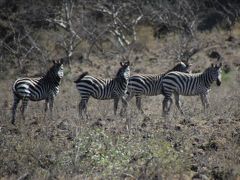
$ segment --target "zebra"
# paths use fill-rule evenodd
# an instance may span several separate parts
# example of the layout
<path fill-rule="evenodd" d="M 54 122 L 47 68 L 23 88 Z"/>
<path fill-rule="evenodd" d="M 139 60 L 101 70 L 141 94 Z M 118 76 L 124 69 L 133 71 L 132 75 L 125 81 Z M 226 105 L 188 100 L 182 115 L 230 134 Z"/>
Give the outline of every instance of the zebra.
<path fill-rule="evenodd" d="M 169 72 L 173 71 L 188 72 L 190 65 L 189 63 L 185 62 L 179 62 L 170 70 L 163 74 L 156 75 L 150 74 L 137 74 L 130 77 L 129 80 L 127 95 L 126 100 L 127 102 L 131 100 L 135 95 L 136 99 L 136 105 L 138 110 L 143 114 L 144 114 L 141 103 L 142 95 L 149 96 L 155 96 L 161 94 L 161 83 L 163 76 Z M 128 104 L 123 101 L 123 107 L 121 111 L 122 116 L 126 111 L 127 105 Z"/>
<path fill-rule="evenodd" d="M 50 107 L 51 118 L 52 117 L 52 113 L 54 97 L 58 94 L 60 82 L 63 77 L 64 72 L 63 71 L 63 59 L 60 60 L 53 60 L 53 66 L 48 70 L 46 74 L 41 77 L 36 78 L 32 78 L 26 77 L 17 79 L 14 83 L 12 87 L 13 94 L 14 98 L 14 102 L 12 108 L 12 121 L 11 119 L 12 124 L 15 124 L 16 109 L 21 99 L 22 100 L 22 104 L 21 108 L 20 108 L 23 119 L 25 119 L 24 113 L 29 101 L 36 101 L 45 100 L 45 115 L 49 107 Z"/>
<path fill-rule="evenodd" d="M 129 61 L 125 61 L 127 62 L 120 62 L 120 66 L 121 66 L 116 75 L 115 78 L 111 79 L 104 79 L 97 77 L 90 76 L 87 72 L 82 73 L 76 81 L 73 81 L 76 83 L 76 87 L 80 94 L 81 98 L 81 100 L 79 104 L 79 113 L 82 118 L 83 118 L 83 110 L 86 115 L 87 119 L 88 118 L 87 111 L 87 104 L 90 97 L 91 96 L 96 99 L 102 100 L 113 99 L 114 99 L 114 114 L 116 115 L 118 103 L 121 98 L 126 95 L 128 83 L 130 75 L 130 69 L 129 65 L 130 65 Z"/>
<path fill-rule="evenodd" d="M 179 99 L 179 95 L 188 96 L 194 96 L 199 95 L 201 99 L 205 114 L 206 110 L 209 106 L 209 101 L 208 96 L 210 89 L 211 84 L 215 81 L 216 81 L 217 86 L 221 86 L 221 71 L 222 63 L 214 65 L 215 64 L 213 64 L 204 71 L 201 73 L 190 74 L 179 72 L 170 72 L 163 77 L 162 83 L 162 87 L 164 98 L 162 103 L 163 105 L 163 116 L 167 115 L 169 113 L 172 103 L 172 99 L 171 97 L 173 93 L 175 97 L 175 102 L 178 109 L 181 113 L 182 114 L 184 114 L 181 108 Z"/>

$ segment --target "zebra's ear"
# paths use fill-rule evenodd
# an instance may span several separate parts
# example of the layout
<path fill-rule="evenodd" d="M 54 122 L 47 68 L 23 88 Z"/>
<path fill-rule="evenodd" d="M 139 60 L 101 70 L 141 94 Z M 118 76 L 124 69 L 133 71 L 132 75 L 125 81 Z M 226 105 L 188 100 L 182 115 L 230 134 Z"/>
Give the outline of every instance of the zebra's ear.
<path fill-rule="evenodd" d="M 56 61 L 54 60 L 52 60 L 53 64 L 56 64 Z"/>
<path fill-rule="evenodd" d="M 127 60 L 125 63 L 126 66 L 129 66 L 130 64 L 129 60 L 128 62 Z"/>
<path fill-rule="evenodd" d="M 124 66 L 124 63 L 122 62 L 119 63 L 121 64 L 119 65 Z"/>
<path fill-rule="evenodd" d="M 187 64 L 189 63 L 182 61 L 178 62 L 180 63 L 176 63 L 176 65 L 179 64 L 189 65 Z"/>
<path fill-rule="evenodd" d="M 59 62 L 61 63 L 59 64 L 63 64 L 64 63 L 64 59 L 62 57 Z"/>
<path fill-rule="evenodd" d="M 185 62 L 186 67 L 191 67 L 192 65 L 192 64 L 187 62 L 186 64 Z"/>

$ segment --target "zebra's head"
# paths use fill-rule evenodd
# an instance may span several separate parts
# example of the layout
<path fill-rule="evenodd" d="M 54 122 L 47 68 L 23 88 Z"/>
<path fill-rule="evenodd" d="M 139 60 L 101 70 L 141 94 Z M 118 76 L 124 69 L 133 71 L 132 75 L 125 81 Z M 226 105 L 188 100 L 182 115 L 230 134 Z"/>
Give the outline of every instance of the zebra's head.
<path fill-rule="evenodd" d="M 57 75 L 59 78 L 60 80 L 62 78 L 64 74 L 63 63 L 63 59 L 59 60 L 53 60 L 53 66 L 51 68 L 51 72 L 52 70 L 53 74 Z"/>
<path fill-rule="evenodd" d="M 176 65 L 173 69 L 176 71 L 184 72 L 185 73 L 189 73 L 189 69 L 191 65 L 192 64 L 190 64 L 187 62 L 181 62 L 177 64 Z"/>
<path fill-rule="evenodd" d="M 215 80 L 218 87 L 219 86 L 221 85 L 221 71 L 222 63 L 215 65 L 213 64 L 212 63 L 210 68 L 208 68 L 208 72 L 209 71 L 211 76 L 214 82 Z"/>
<path fill-rule="evenodd" d="M 119 70 L 118 71 L 117 75 L 115 76 L 118 78 L 123 78 L 128 80 L 130 76 L 130 69 L 129 65 L 130 65 L 129 61 L 125 61 L 127 62 L 120 62 L 120 66 L 121 66 Z"/>
<path fill-rule="evenodd" d="M 167 72 L 167 73 L 173 71 L 177 71 L 187 73 L 189 73 L 189 69 L 191 65 L 192 64 L 181 62 L 180 62 L 176 64 L 172 69 Z"/>

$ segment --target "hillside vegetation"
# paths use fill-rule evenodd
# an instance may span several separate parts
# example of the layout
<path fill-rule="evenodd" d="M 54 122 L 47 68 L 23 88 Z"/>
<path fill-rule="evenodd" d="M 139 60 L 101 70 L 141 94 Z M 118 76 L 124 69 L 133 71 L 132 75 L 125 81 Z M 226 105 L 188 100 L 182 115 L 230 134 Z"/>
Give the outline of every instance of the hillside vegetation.
<path fill-rule="evenodd" d="M 35 4 L 16 3 L 0 4 L 5 7 L 0 16 L 2 51 L 0 69 L 0 100 L 0 179 L 7 179 L 182 179 L 240 179 L 240 79 L 240 25 L 238 21 L 238 12 L 230 8 L 237 7 L 238 3 L 234 1 L 228 4 L 215 0 L 216 9 L 212 8 L 211 3 L 203 6 L 200 2 L 195 5 L 186 0 L 183 3 L 190 5 L 182 13 L 186 18 L 197 17 L 201 19 L 204 7 L 210 8 L 206 13 L 223 11 L 235 20 L 226 28 L 226 19 L 220 20 L 211 28 L 203 28 L 198 20 L 194 29 L 187 30 L 182 28 L 181 21 L 172 15 L 170 9 L 180 4 L 174 1 L 132 1 L 128 4 L 115 3 L 115 7 L 120 9 L 119 18 L 124 22 L 131 22 L 142 15 L 141 20 L 131 27 L 131 32 L 120 28 L 121 36 L 119 40 L 114 32 L 114 21 L 107 15 L 99 13 L 95 8 L 104 7 L 112 10 L 114 2 L 107 5 L 110 1 L 87 2 L 83 1 L 55 1 L 51 4 L 43 1 Z M 172 68 L 177 61 L 188 61 L 192 64 L 191 69 L 192 73 L 202 71 L 212 63 L 217 63 L 217 59 L 210 58 L 210 54 L 217 51 L 221 56 L 221 60 L 224 65 L 222 75 L 222 84 L 219 88 L 214 83 L 211 89 L 209 114 L 205 115 L 199 97 L 181 97 L 185 114 L 183 117 L 173 105 L 169 119 L 162 118 L 162 96 L 144 97 L 142 101 L 144 110 L 148 116 L 141 115 L 136 108 L 134 98 L 130 103 L 126 118 L 119 115 L 113 116 L 113 101 L 101 101 L 91 98 L 87 108 L 91 118 L 87 120 L 79 118 L 78 113 L 79 94 L 73 82 L 82 73 L 87 71 L 92 75 L 108 78 L 114 76 L 124 55 L 131 63 L 131 74 L 142 73 L 163 73 Z M 11 89 L 13 83 L 18 77 L 42 75 L 51 65 L 51 59 L 57 59 L 65 56 L 64 74 L 59 93 L 54 103 L 54 110 L 53 119 L 48 115 L 44 120 L 44 102 L 30 102 L 26 115 L 26 120 L 22 119 L 18 109 L 15 127 L 11 122 L 11 108 L 13 101 Z M 71 30 L 61 27 L 52 20 L 62 17 L 68 12 L 65 8 L 73 6 L 73 13 L 77 13 L 72 16 L 73 29 L 76 35 Z M 170 11 L 165 11 L 153 20 L 154 14 L 148 14 L 152 7 L 155 13 L 162 12 L 162 7 L 168 7 Z M 169 15 L 170 20 L 161 19 L 160 15 Z M 36 18 L 48 19 L 50 21 L 36 21 Z M 187 19 L 190 28 L 194 19 Z M 156 27 L 160 27 L 161 31 L 156 36 Z M 107 23 L 112 25 L 104 32 Z M 233 12 L 235 16 L 229 15 L 229 8 Z M 79 22 L 83 16 L 90 18 Z M 128 16 L 123 16 L 129 11 L 133 13 Z M 93 14 L 82 16 L 81 12 Z M 125 36 L 130 43 L 123 42 Z M 192 12 L 191 17 L 187 16 L 187 12 Z M 199 7 L 194 12 L 191 7 Z M 89 31 L 82 31 L 86 26 Z M 167 30 L 163 31 L 163 23 Z M 31 11 L 24 11 L 30 7 Z M 78 15 L 76 7 L 80 9 Z M 173 3 L 172 7 L 167 2 Z M 7 16 L 9 12 L 13 16 Z M 174 12 L 179 12 L 181 8 Z"/>

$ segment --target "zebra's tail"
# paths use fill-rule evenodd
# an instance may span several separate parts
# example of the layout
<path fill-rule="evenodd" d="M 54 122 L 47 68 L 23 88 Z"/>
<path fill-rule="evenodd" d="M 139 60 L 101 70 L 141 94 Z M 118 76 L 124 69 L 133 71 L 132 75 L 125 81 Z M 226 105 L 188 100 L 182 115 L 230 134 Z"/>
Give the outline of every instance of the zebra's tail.
<path fill-rule="evenodd" d="M 18 79 L 13 83 L 12 88 L 12 92 L 15 93 L 17 92 L 16 87 L 16 85 L 18 81 Z"/>
<path fill-rule="evenodd" d="M 166 94 L 166 92 L 164 87 L 161 83 L 161 94 L 165 96 Z"/>
<path fill-rule="evenodd" d="M 88 72 L 85 72 L 81 74 L 78 79 L 73 82 L 78 83 L 80 80 L 81 82 L 81 80 L 84 76 L 88 75 Z"/>

